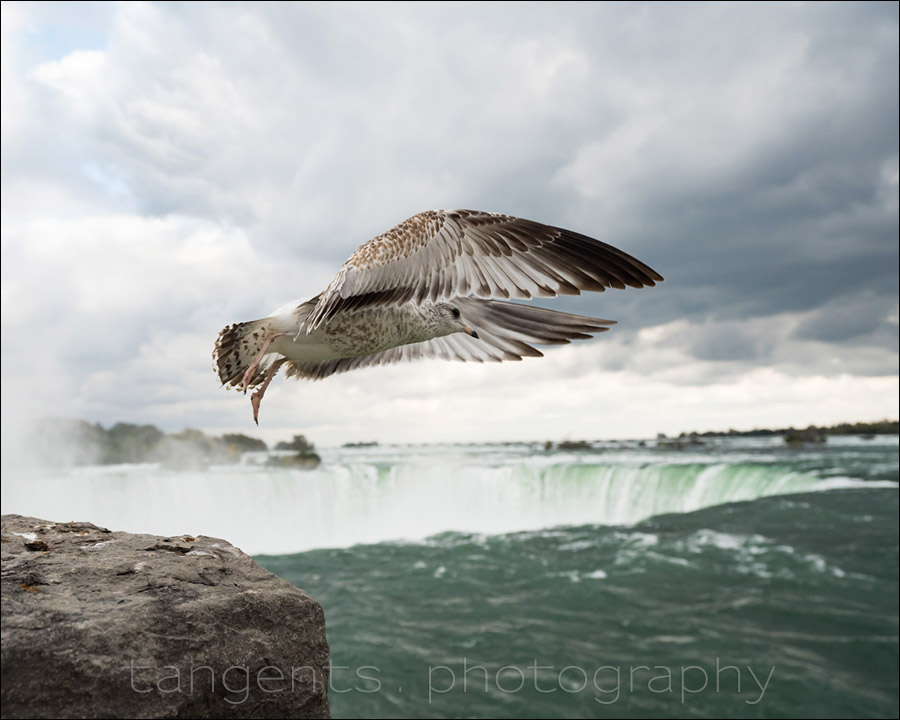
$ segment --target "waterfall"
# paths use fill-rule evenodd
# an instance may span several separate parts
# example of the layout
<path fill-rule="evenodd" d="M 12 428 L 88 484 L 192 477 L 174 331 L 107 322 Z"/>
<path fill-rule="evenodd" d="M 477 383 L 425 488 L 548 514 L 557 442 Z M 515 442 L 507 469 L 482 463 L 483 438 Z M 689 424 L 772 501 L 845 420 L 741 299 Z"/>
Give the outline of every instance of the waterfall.
<path fill-rule="evenodd" d="M 446 530 L 494 534 L 566 525 L 596 524 L 628 525 L 658 514 L 688 512 L 708 506 L 775 495 L 877 483 L 860 480 L 824 478 L 786 462 L 751 461 L 723 462 L 721 457 L 697 458 L 696 462 L 651 461 L 637 457 L 626 462 L 597 455 L 576 457 L 547 454 L 476 453 L 467 449 L 448 456 L 397 452 L 385 457 L 337 455 L 313 471 L 262 468 L 250 464 L 215 468 L 205 472 L 170 471 L 149 464 L 81 468 L 3 481 L 4 511 L 57 520 L 88 520 L 108 528 L 165 535 L 200 534 L 226 538 L 249 553 L 275 554 L 393 540 L 417 540 Z"/>

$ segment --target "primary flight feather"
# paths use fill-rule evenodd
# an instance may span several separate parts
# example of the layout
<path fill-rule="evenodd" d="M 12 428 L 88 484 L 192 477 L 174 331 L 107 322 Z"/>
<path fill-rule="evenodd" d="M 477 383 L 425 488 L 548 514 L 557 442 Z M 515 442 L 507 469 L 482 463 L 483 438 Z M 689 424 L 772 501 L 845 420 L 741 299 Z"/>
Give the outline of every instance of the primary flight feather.
<path fill-rule="evenodd" d="M 255 422 L 264 392 L 283 364 L 288 377 L 318 379 L 357 368 L 428 357 L 478 362 L 511 360 L 543 355 L 533 345 L 563 344 L 607 330 L 612 321 L 581 316 L 505 301 L 579 294 L 584 290 L 653 286 L 664 278 L 643 263 L 610 245 L 571 231 L 505 215 L 467 210 L 436 210 L 419 213 L 360 246 L 342 266 L 323 293 L 297 306 L 262 319 L 228 326 L 220 332 L 213 354 L 215 370 L 224 386 L 240 389 L 258 388 L 251 398 Z"/>

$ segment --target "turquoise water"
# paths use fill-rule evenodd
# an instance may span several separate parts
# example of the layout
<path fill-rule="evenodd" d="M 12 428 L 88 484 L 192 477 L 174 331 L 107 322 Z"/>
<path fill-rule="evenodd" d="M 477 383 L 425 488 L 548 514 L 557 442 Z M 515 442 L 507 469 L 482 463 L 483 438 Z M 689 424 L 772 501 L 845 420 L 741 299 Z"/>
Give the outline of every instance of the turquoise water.
<path fill-rule="evenodd" d="M 631 443 L 598 443 L 588 452 L 545 452 L 541 445 L 398 447 L 324 450 L 322 467 L 310 472 L 265 468 L 248 455 L 243 465 L 180 473 L 148 464 L 3 474 L 3 511 L 54 520 L 80 519 L 131 532 L 221 536 L 254 555 L 261 564 L 312 594 L 324 607 L 332 654 L 331 707 L 336 717 L 898 717 L 898 438 L 831 438 L 827 445 L 790 449 L 777 439 L 730 439 L 682 450 Z"/>
<path fill-rule="evenodd" d="M 528 497 L 556 517 L 568 497 L 579 508 L 601 502 L 600 517 L 619 519 L 664 512 L 644 521 L 558 525 L 521 532 L 493 533 L 444 532 L 420 541 L 385 542 L 257 558 L 265 567 L 310 592 L 325 608 L 333 665 L 331 701 L 335 717 L 897 717 L 898 708 L 898 462 L 896 441 L 886 445 L 847 441 L 824 448 L 792 451 L 770 443 L 728 443 L 681 463 L 648 461 L 646 448 L 572 457 L 570 464 L 551 457 L 532 472 L 506 479 L 510 503 L 521 511 Z M 387 463 L 373 482 L 390 483 L 395 474 Z"/>

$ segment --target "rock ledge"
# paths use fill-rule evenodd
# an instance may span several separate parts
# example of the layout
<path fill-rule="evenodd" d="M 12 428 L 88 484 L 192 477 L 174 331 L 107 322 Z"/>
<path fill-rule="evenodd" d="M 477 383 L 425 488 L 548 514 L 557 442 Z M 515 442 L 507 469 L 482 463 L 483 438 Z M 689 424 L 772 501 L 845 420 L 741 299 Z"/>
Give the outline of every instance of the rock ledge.
<path fill-rule="evenodd" d="M 2 669 L 0 675 L 3 717 L 212 718 L 328 717 L 328 651 L 322 607 L 307 594 L 255 564 L 251 558 L 224 540 L 200 536 L 163 537 L 109 531 L 89 523 L 56 523 L 13 515 L 2 516 Z"/>

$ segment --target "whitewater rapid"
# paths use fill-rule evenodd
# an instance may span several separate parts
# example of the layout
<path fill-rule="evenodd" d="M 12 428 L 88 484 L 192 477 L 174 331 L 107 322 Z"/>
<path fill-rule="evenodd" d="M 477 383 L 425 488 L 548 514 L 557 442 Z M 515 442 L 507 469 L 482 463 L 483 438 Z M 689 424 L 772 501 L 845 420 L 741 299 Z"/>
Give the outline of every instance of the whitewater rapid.
<path fill-rule="evenodd" d="M 705 507 L 775 495 L 858 487 L 896 487 L 897 483 L 850 476 L 825 476 L 799 457 L 778 452 L 726 453 L 692 450 L 689 455 L 639 448 L 593 453 L 545 453 L 530 445 L 342 450 L 324 451 L 322 466 L 312 471 L 264 468 L 252 454 L 242 464 L 201 471 L 170 471 L 154 465 L 95 466 L 49 472 L 3 473 L 3 510 L 55 521 L 86 520 L 113 529 L 164 535 L 199 534 L 225 538 L 252 554 L 276 554 L 399 540 L 415 541 L 446 531 L 498 534 L 568 525 L 631 525 L 654 515 L 689 512 Z"/>

